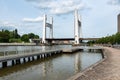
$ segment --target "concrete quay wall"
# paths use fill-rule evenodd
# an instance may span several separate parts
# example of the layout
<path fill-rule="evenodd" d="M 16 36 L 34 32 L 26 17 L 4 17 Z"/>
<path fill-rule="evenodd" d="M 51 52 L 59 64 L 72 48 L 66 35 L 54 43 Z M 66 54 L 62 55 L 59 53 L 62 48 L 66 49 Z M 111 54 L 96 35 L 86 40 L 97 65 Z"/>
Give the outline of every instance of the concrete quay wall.
<path fill-rule="evenodd" d="M 66 80 L 120 80 L 120 63 L 119 65 L 120 61 L 119 63 L 120 59 L 120 50 L 113 48 L 108 47 L 104 47 L 103 52 L 104 50 L 104 58 L 95 64 L 94 64 L 81 72 L 75 75 L 68 79 Z"/>
<path fill-rule="evenodd" d="M 0 46 L 35 46 L 37 44 L 35 43 L 0 43 Z"/>

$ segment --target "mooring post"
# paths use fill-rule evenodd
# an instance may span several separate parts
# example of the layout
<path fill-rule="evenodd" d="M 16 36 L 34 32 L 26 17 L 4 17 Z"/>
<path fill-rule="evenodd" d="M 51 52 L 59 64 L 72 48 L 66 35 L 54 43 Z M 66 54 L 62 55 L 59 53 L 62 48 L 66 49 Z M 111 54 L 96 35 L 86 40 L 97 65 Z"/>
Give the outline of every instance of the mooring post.
<path fill-rule="evenodd" d="M 32 57 L 32 61 L 36 60 L 35 59 L 33 55 Z"/>
<path fill-rule="evenodd" d="M 16 59 L 16 64 L 20 64 L 20 59 Z"/>
<path fill-rule="evenodd" d="M 2 62 L 2 68 L 8 67 L 7 66 L 7 60 L 6 62 Z"/>
<path fill-rule="evenodd" d="M 28 62 L 30 62 L 30 57 L 28 57 Z"/>
<path fill-rule="evenodd" d="M 12 60 L 12 66 L 16 65 L 15 64 L 14 60 Z"/>
<path fill-rule="evenodd" d="M 23 63 L 27 62 L 26 61 L 25 57 L 24 59 L 23 57 Z"/>
<path fill-rule="evenodd" d="M 37 55 L 37 59 L 40 59 L 40 55 Z"/>

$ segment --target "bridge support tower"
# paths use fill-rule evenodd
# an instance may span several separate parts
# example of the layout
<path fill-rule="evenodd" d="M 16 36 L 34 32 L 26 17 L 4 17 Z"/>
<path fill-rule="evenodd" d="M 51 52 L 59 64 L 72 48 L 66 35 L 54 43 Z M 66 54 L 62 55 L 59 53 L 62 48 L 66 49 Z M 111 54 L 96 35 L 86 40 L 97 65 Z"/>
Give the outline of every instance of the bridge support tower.
<path fill-rule="evenodd" d="M 78 12 L 79 11 L 75 10 L 75 14 L 74 18 L 75 16 L 74 25 L 74 34 L 75 40 L 74 44 L 76 45 L 80 44 L 79 38 L 80 36 L 81 26 L 80 15 L 79 17 Z"/>
<path fill-rule="evenodd" d="M 46 41 L 46 30 L 47 32 L 46 28 L 48 27 L 50 30 L 50 37 L 52 40 L 53 36 L 53 18 L 51 16 L 51 20 L 50 23 L 47 23 L 47 15 L 44 15 L 43 20 L 43 32 L 42 43 L 44 44 L 48 43 Z"/>

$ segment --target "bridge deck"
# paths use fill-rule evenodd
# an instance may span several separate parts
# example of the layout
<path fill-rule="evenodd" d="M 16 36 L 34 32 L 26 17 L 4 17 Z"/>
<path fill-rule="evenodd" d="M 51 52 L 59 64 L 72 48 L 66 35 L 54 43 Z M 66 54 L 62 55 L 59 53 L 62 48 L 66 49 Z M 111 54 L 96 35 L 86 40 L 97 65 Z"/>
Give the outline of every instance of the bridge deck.
<path fill-rule="evenodd" d="M 51 40 L 55 41 L 59 41 L 58 40 L 60 41 L 69 40 L 76 40 L 73 38 L 46 38 L 46 40 L 53 41 Z M 101 38 L 99 38 L 79 38 L 79 40 L 97 40 Z M 43 39 L 41 39 L 33 39 L 33 41 L 39 41 Z"/>
<path fill-rule="evenodd" d="M 76 40 L 73 38 L 51 38 L 53 39 L 49 38 L 46 38 L 46 40 Z M 79 40 L 97 40 L 101 38 L 99 38 L 79 38 Z"/>

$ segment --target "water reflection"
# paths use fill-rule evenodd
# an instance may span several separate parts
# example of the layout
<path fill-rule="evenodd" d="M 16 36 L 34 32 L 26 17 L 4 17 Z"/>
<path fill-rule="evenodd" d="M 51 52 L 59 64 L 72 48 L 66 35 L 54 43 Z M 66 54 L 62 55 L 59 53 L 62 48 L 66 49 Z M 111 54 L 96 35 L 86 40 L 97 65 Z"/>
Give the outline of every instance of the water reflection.
<path fill-rule="evenodd" d="M 75 73 L 76 73 L 80 72 L 81 68 L 81 64 L 80 60 L 81 62 L 80 58 L 80 54 L 76 54 L 75 57 Z"/>

